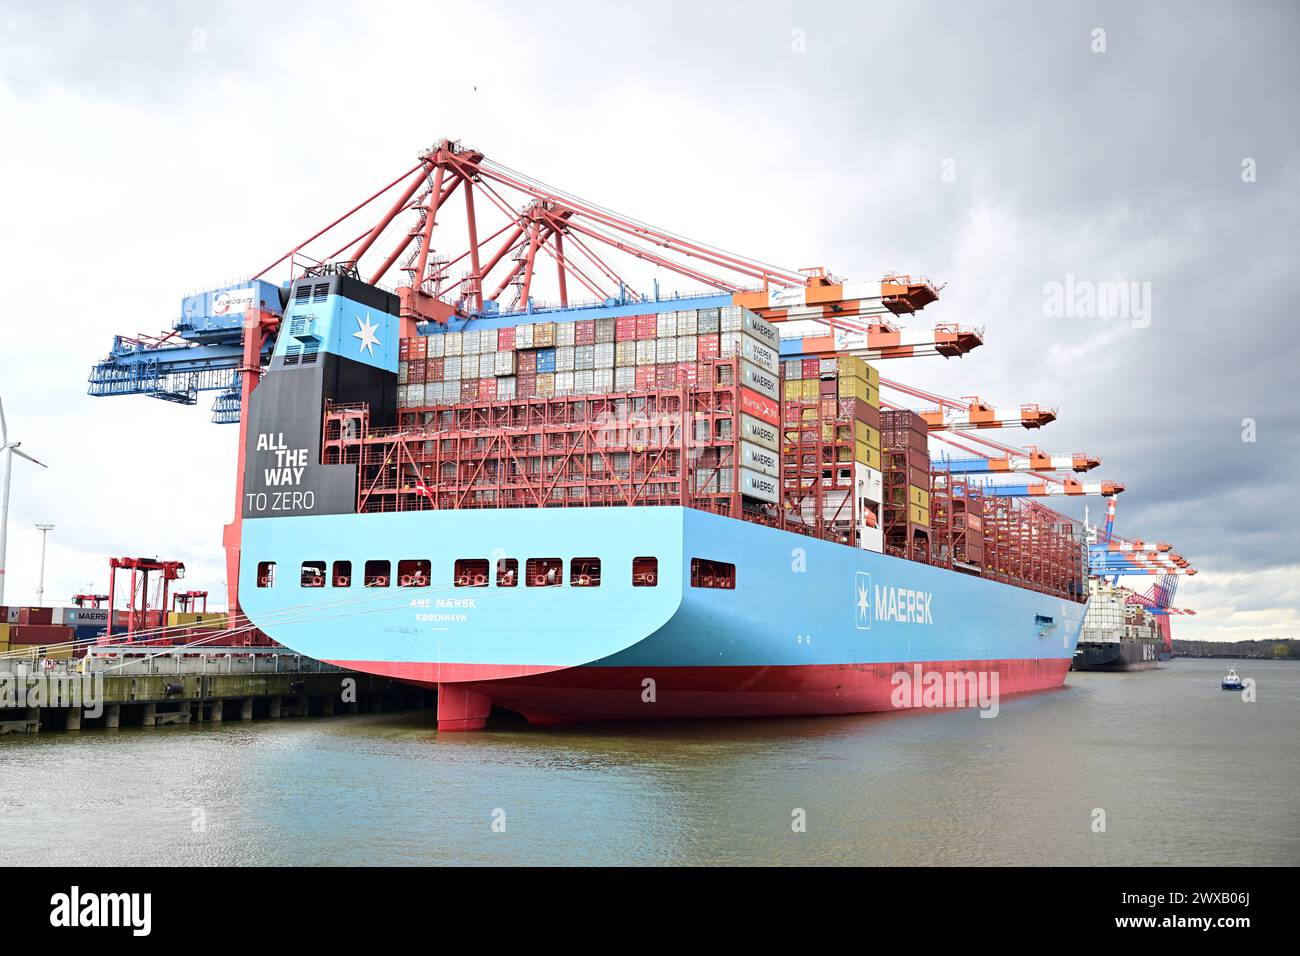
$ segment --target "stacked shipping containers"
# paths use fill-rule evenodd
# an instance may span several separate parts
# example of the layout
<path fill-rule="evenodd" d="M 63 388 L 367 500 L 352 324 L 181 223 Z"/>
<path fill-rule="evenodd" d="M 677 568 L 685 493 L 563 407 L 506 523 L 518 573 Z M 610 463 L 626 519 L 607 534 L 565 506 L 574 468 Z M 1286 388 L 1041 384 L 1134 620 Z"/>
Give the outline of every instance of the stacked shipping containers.
<path fill-rule="evenodd" d="M 399 358 L 399 419 L 403 428 L 434 428 L 438 411 L 449 406 L 533 401 L 574 396 L 600 396 L 710 387 L 717 359 L 736 358 L 736 421 L 729 427 L 740 437 L 739 461 L 720 462 L 708 470 L 710 487 L 699 492 L 739 490 L 743 496 L 775 506 L 780 500 L 779 413 L 780 383 L 779 337 L 774 325 L 738 305 L 607 317 L 534 322 L 493 329 L 442 331 L 401 340 Z M 704 449 L 695 449 L 692 464 L 702 464 Z"/>
<path fill-rule="evenodd" d="M 884 496 L 884 528 L 886 549 L 895 554 L 918 560 L 928 560 L 930 519 L 930 462 L 928 450 L 928 427 L 924 419 L 916 413 L 905 409 L 881 411 Z"/>
<path fill-rule="evenodd" d="M 784 488 L 789 518 L 815 534 L 875 551 L 882 550 L 880 505 L 882 498 L 879 380 L 878 371 L 856 356 L 842 355 L 825 358 L 810 357 L 788 358 L 783 364 L 783 423 L 785 471 Z"/>

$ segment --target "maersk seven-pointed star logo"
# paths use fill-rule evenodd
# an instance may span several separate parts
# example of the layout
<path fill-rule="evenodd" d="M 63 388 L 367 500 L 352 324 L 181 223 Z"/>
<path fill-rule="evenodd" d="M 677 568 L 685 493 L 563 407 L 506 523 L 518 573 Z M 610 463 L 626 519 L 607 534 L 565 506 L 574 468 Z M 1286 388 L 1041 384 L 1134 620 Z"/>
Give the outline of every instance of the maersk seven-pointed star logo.
<path fill-rule="evenodd" d="M 368 312 L 364 321 L 357 316 L 358 330 L 352 336 L 360 340 L 359 351 L 363 350 L 373 357 L 373 350 L 375 346 L 383 346 L 375 334 L 379 326 L 371 323 Z"/>
<path fill-rule="evenodd" d="M 872 625 L 873 614 L 872 603 L 872 579 L 869 572 L 855 572 L 855 606 L 856 610 L 855 619 L 857 629 L 870 629 Z"/>

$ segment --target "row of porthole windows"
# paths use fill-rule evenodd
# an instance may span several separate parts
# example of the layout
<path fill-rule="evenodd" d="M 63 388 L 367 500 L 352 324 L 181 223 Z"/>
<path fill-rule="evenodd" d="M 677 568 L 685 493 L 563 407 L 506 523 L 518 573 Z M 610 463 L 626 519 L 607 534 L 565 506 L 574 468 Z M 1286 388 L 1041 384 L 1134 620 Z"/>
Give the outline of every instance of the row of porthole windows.
<path fill-rule="evenodd" d="M 431 561 L 427 559 L 398 560 L 395 582 L 392 573 L 392 563 L 384 558 L 364 561 L 362 584 L 366 587 L 385 587 L 424 588 L 432 585 Z M 735 564 L 693 557 L 691 564 L 691 587 L 735 589 Z M 528 558 L 525 563 L 523 578 L 527 587 L 555 587 L 563 585 L 564 561 L 560 558 Z M 464 558 L 454 561 L 453 587 L 489 587 L 491 566 L 487 558 Z M 598 557 L 577 557 L 569 561 L 569 585 L 575 587 L 600 587 L 603 562 Z M 631 584 L 635 587 L 655 587 L 658 583 L 658 559 L 646 556 L 632 559 Z M 324 588 L 327 581 L 327 562 L 309 560 L 301 563 L 300 586 L 306 588 Z M 516 588 L 520 579 L 518 558 L 501 558 L 496 561 L 495 587 Z M 349 588 L 353 582 L 353 561 L 336 559 L 329 570 L 328 583 L 335 588 Z M 276 561 L 261 561 L 257 568 L 257 587 L 272 588 L 275 583 Z"/>

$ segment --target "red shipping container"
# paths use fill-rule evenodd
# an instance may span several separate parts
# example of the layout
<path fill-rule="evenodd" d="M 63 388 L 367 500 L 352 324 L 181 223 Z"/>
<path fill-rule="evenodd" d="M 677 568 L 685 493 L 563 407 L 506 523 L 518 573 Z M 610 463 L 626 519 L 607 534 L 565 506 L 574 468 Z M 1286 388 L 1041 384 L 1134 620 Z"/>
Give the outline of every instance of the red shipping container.
<path fill-rule="evenodd" d="M 740 410 L 773 425 L 780 425 L 780 407 L 778 402 L 748 388 L 742 386 L 739 391 Z"/>
<path fill-rule="evenodd" d="M 838 394 L 838 381 L 833 378 L 828 379 L 823 379 L 819 380 L 819 393 L 823 398 L 830 397 L 836 397 Z"/>
<path fill-rule="evenodd" d="M 408 374 L 407 381 L 411 384 L 423 384 L 425 381 L 425 360 L 411 362 L 408 369 Z"/>
<path fill-rule="evenodd" d="M 410 345 L 411 343 L 409 338 L 401 338 L 399 344 L 399 359 L 404 360 L 408 359 L 410 354 Z"/>
<path fill-rule="evenodd" d="M 495 378 L 483 378 L 479 380 L 478 398 L 481 399 L 491 400 L 496 398 L 497 388 L 497 383 Z"/>
<path fill-rule="evenodd" d="M 426 371 L 426 381 L 435 383 L 444 381 L 445 369 L 445 358 L 436 358 L 427 360 Z"/>
<path fill-rule="evenodd" d="M 677 377 L 677 381 L 684 384 L 693 385 L 697 383 L 697 368 L 696 363 L 689 362 L 687 363 L 679 363 L 677 366 L 678 372 Z"/>
<path fill-rule="evenodd" d="M 637 366 L 636 370 L 635 385 L 638 390 L 648 389 L 654 387 L 654 380 L 655 366 Z"/>
<path fill-rule="evenodd" d="M 12 644 L 33 645 L 51 645 L 68 643 L 74 639 L 74 632 L 72 628 L 59 625 L 53 625 L 48 624 L 21 624 L 11 627 L 9 633 L 9 639 Z"/>
<path fill-rule="evenodd" d="M 535 373 L 520 373 L 516 378 L 516 398 L 521 399 L 528 399 L 536 396 L 536 391 L 537 381 Z"/>
<path fill-rule="evenodd" d="M 52 621 L 52 608 L 46 607 L 23 607 L 18 610 L 18 625 L 50 625 Z"/>
<path fill-rule="evenodd" d="M 720 338 L 718 334 L 704 334 L 697 337 L 697 358 L 701 360 L 719 358 Z"/>
<path fill-rule="evenodd" d="M 536 372 L 537 356 L 536 350 L 521 350 L 516 353 L 516 362 L 518 374 L 522 376 L 528 373 L 532 373 Z"/>
<path fill-rule="evenodd" d="M 595 320 L 593 319 L 575 321 L 574 338 L 574 344 L 578 345 L 595 344 Z"/>
<path fill-rule="evenodd" d="M 497 346 L 497 351 L 512 351 L 515 347 L 515 336 L 516 330 L 514 326 L 498 329 Z"/>
<path fill-rule="evenodd" d="M 820 363 L 818 359 L 814 358 L 803 358 L 801 370 L 803 379 L 810 379 L 819 378 L 820 374 Z"/>
<path fill-rule="evenodd" d="M 677 374 L 677 370 L 676 366 L 670 365 L 653 366 L 656 371 L 655 380 L 655 387 L 660 388 L 673 388 L 676 384 Z"/>
<path fill-rule="evenodd" d="M 657 316 L 653 314 L 637 316 L 637 336 L 638 340 L 653 339 L 657 338 Z"/>
<path fill-rule="evenodd" d="M 461 382 L 461 390 L 460 401 L 463 403 L 470 403 L 477 400 L 479 392 L 479 379 L 468 379 Z"/>
<path fill-rule="evenodd" d="M 616 341 L 620 342 L 634 340 L 637 338 L 637 325 L 638 317 L 634 316 L 623 316 L 616 318 L 615 331 Z"/>
<path fill-rule="evenodd" d="M 427 336 L 416 336 L 412 341 L 410 356 L 411 359 L 423 359 L 427 358 Z"/>

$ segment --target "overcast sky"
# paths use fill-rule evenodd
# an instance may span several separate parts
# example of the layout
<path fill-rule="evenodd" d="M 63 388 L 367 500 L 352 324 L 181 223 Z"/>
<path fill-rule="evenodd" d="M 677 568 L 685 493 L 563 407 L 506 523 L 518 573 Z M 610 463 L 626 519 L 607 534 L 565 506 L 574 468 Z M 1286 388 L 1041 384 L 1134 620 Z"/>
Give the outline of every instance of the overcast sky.
<path fill-rule="evenodd" d="M 1207 638 L 1300 637 L 1295 372 L 1300 349 L 1292 329 L 1300 216 L 1298 122 L 1300 7 L 1293 3 L 504 4 L 70 3 L 0 1 L 0 388 L 13 437 L 51 466 L 47 473 L 16 461 L 10 527 L 8 604 L 35 600 L 40 521 L 54 522 L 46 570 L 47 604 L 105 584 L 107 553 L 182 558 L 192 586 L 223 593 L 221 526 L 232 514 L 236 428 L 209 424 L 211 393 L 191 409 L 144 398 L 90 399 L 86 374 L 116 334 L 169 329 L 185 292 L 246 276 L 411 164 L 418 150 L 445 136 L 473 145 L 498 161 L 610 207 L 749 255 L 795 267 L 822 263 L 843 277 L 877 278 L 887 269 L 928 275 L 947 286 L 922 318 L 984 326 L 987 344 L 965 359 L 892 362 L 885 374 L 945 394 L 1057 406 L 1061 419 L 1040 433 L 1000 433 L 1005 441 L 1104 457 L 1096 476 L 1124 482 L 1117 529 L 1126 536 L 1170 541 L 1203 572 L 1181 583 L 1178 602 L 1199 612 L 1175 623 L 1177 636 Z M 1134 281 L 1151 290 L 1147 317 L 1050 316 L 1044 288 L 1071 275 L 1078 282 Z M 1243 419 L 1254 420 L 1255 441 L 1243 441 Z"/>

